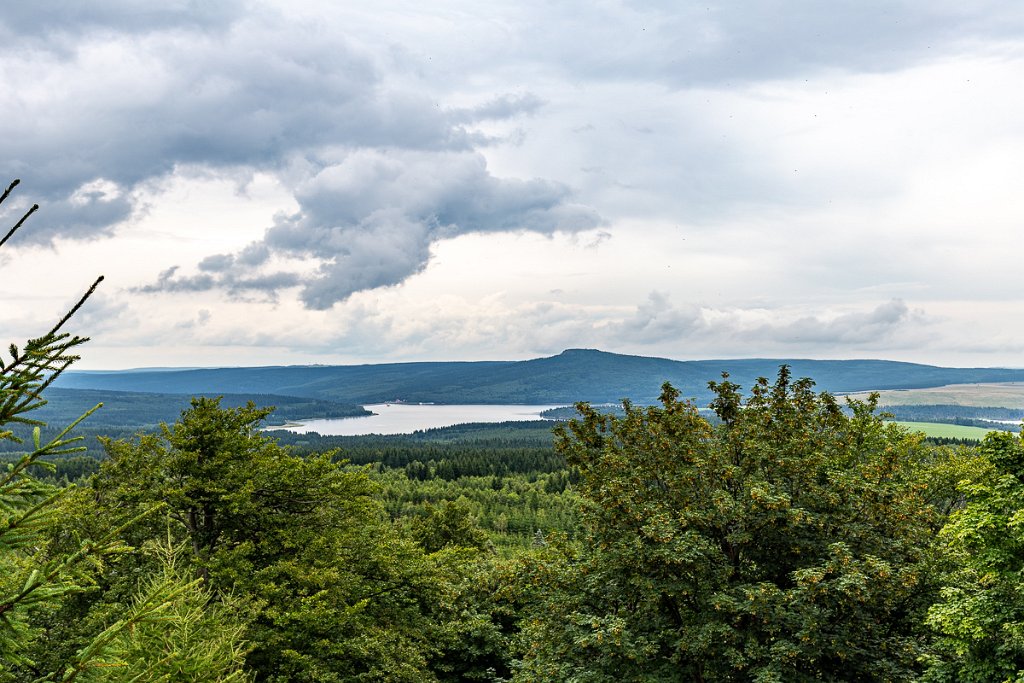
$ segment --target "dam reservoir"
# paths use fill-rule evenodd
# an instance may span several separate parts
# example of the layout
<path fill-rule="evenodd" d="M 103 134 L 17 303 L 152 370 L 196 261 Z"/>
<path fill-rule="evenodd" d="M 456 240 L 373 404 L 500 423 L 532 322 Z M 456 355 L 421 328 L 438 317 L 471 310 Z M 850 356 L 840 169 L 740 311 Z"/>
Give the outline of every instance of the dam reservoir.
<path fill-rule="evenodd" d="M 538 405 L 515 405 L 509 404 L 487 405 L 424 404 L 385 403 L 364 406 L 375 415 L 358 417 L 306 420 L 272 428 L 302 433 L 315 432 L 325 436 L 331 435 L 352 436 L 375 434 L 402 434 L 429 429 L 468 423 L 496 423 L 510 421 L 526 421 L 543 419 L 539 413 L 562 404 Z"/>

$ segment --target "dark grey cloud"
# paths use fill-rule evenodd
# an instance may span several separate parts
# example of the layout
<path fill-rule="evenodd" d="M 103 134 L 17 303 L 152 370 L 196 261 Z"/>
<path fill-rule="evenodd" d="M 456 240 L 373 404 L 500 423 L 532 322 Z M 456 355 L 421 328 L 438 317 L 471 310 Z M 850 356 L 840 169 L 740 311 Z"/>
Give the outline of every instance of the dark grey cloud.
<path fill-rule="evenodd" d="M 61 32 L 72 32 L 76 34 L 91 30 L 127 32 L 134 32 L 174 28 L 220 28 L 233 22 L 245 5 L 239 0 L 219 0 L 215 2 L 204 2 L 200 0 L 163 0 L 157 3 L 146 0 L 92 0 L 85 2 L 74 0 L 42 0 L 29 3 L 7 3 L 0 14 L 0 32 L 5 33 L 5 43 L 10 44 L 14 41 L 36 41 Z"/>
<path fill-rule="evenodd" d="M 204 274 L 189 276 L 176 276 L 180 266 L 173 266 L 160 272 L 155 283 L 138 288 L 138 291 L 146 293 L 165 292 L 186 292 L 207 291 L 215 285 L 216 281 L 212 275 Z"/>
<path fill-rule="evenodd" d="M 453 120 L 466 123 L 471 123 L 486 120 L 505 119 L 525 114 L 529 115 L 534 113 L 544 105 L 544 100 L 530 93 L 522 94 L 507 94 L 498 96 L 475 107 L 457 109 L 453 109 L 450 113 Z"/>
<path fill-rule="evenodd" d="M 0 101 L 0 116 L 5 120 L 5 153 L 0 161 L 0 177 L 20 177 L 30 190 L 8 203 L 0 219 L 13 219 L 33 200 L 45 208 L 25 242 L 50 243 L 56 238 L 87 238 L 106 234 L 139 212 L 138 189 L 187 168 L 240 175 L 269 171 L 294 192 L 300 211 L 277 221 L 261 240 L 235 254 L 214 254 L 198 261 L 198 272 L 187 273 L 175 265 L 137 292 L 191 292 L 218 289 L 235 298 L 276 295 L 279 290 L 299 286 L 304 304 L 322 310 L 360 290 L 396 284 L 426 266 L 432 242 L 448 236 L 478 231 L 531 230 L 546 233 L 590 227 L 600 222 L 594 212 L 572 205 L 567 187 L 544 180 L 495 179 L 472 149 L 502 139 L 473 130 L 474 125 L 534 114 L 544 103 L 530 92 L 496 93 L 471 106 L 445 107 L 417 82 L 417 74 L 392 74 L 393 65 L 340 30 L 293 19 L 282 11 L 260 3 L 208 5 L 184 2 L 160 5 L 110 0 L 86 5 L 57 1 L 34 13 L 18 10 L 0 21 L 0 29 L 17 38 L 0 48 L 0 72 L 6 74 L 9 97 Z M 310 273 L 283 272 L 269 263 L 275 255 L 313 259 Z"/>
<path fill-rule="evenodd" d="M 444 110 L 425 92 L 391 86 L 372 55 L 353 46 L 342 36 L 320 32 L 315 26 L 293 23 L 267 10 L 238 15 L 233 22 L 196 20 L 207 30 L 193 30 L 159 13 L 147 14 L 130 37 L 104 11 L 115 5 L 97 7 L 75 35 L 66 37 L 67 53 L 22 52 L 17 44 L 0 47 L 0 73 L 4 74 L 6 96 L 0 99 L 0 116 L 5 121 L 4 154 L 0 162 L 0 178 L 22 177 L 35 202 L 53 207 L 51 223 L 30 235 L 35 242 L 46 242 L 58 235 L 81 237 L 99 233 L 132 215 L 132 190 L 184 167 L 281 171 L 298 159 L 315 168 L 332 149 L 389 147 L 402 149 L 465 150 L 487 140 L 462 125 L 477 120 L 518 115 L 540 106 L 530 94 L 501 97 L 471 110 Z M 70 200 L 98 181 L 114 186 L 120 199 L 74 205 Z M 88 25 L 107 25 L 103 35 L 88 31 Z"/>
<path fill-rule="evenodd" d="M 279 217 L 260 242 L 253 243 L 238 253 L 210 256 L 199 263 L 200 274 L 180 276 L 171 269 L 142 291 L 192 291 L 216 288 L 274 291 L 301 284 L 301 299 L 308 308 L 325 309 L 359 291 L 398 284 L 427 266 L 431 244 L 439 239 L 469 233 L 527 230 L 547 234 L 588 229 L 599 225 L 602 219 L 592 210 L 571 203 L 571 190 L 560 184 L 543 180 L 500 179 L 490 174 L 483 156 L 470 152 L 410 152 L 361 150 L 324 169 L 297 187 L 294 195 L 302 208 L 296 214 Z M 313 272 L 289 277 L 282 273 L 269 277 L 254 275 L 260 266 L 268 265 L 274 254 L 310 260 L 318 265 Z"/>
<path fill-rule="evenodd" d="M 39 201 L 38 195 L 22 183 L 0 208 L 0 224 L 9 227 L 17 223 L 34 203 L 42 204 L 30 219 L 30 228 L 21 230 L 12 245 L 49 242 L 56 234 L 71 238 L 90 238 L 110 233 L 114 225 L 128 218 L 133 210 L 133 205 L 129 198 L 110 188 L 86 187 L 65 198 L 57 198 L 52 201 Z"/>
<path fill-rule="evenodd" d="M 244 270 L 234 271 L 230 269 L 230 256 L 217 263 L 221 266 L 217 275 L 204 272 L 193 275 L 178 275 L 179 266 L 173 266 L 161 272 L 155 282 L 134 289 L 133 291 L 144 293 L 170 292 L 175 293 L 204 292 L 215 288 L 223 290 L 234 300 L 276 301 L 276 294 L 279 290 L 297 286 L 302 282 L 296 273 L 278 271 L 266 273 L 248 272 Z"/>

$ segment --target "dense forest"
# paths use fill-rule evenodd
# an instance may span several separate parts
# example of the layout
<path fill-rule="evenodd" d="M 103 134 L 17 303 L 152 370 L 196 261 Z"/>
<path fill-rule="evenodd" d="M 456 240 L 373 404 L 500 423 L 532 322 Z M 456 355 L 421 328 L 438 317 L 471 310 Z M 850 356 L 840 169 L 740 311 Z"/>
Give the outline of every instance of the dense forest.
<path fill-rule="evenodd" d="M 582 404 L 577 418 L 550 433 L 550 424 L 475 425 L 402 437 L 292 437 L 289 447 L 259 429 L 270 410 L 200 397 L 159 431 L 103 440 L 104 457 L 74 456 L 69 434 L 24 442 L 0 485 L 8 527 L 0 533 L 1 680 L 110 680 L 409 681 L 1014 680 L 1024 668 L 1024 653 L 1014 632 L 1024 605 L 1015 598 L 1022 563 L 1017 519 L 1024 449 L 1017 436 L 993 433 L 979 448 L 934 446 L 880 418 L 872 402 L 853 402 L 848 410 L 783 367 L 775 381 L 759 380 L 746 395 L 728 377 L 714 384 L 713 423 L 666 383 L 658 406 L 623 405 L 622 415 L 599 413 Z M 4 424 L 29 420 L 53 363 L 25 363 L 25 357 L 64 353 L 81 339 L 59 337 L 28 345 L 3 368 Z M 95 464 L 55 485 L 39 467 L 53 459 Z"/>
<path fill-rule="evenodd" d="M 63 330 L 100 280 L 51 330 L 0 357 L 0 442 L 6 443 L 0 495 L 0 681 L 308 681 L 587 681 L 1024 681 L 1024 443 L 1017 435 L 995 431 L 978 445 L 936 445 L 880 416 L 876 397 L 842 403 L 783 365 L 773 382 L 761 377 L 743 387 L 726 374 L 709 384 L 711 417 L 666 381 L 655 406 L 623 404 L 619 412 L 599 411 L 582 402 L 574 419 L 553 428 L 543 423 L 457 427 L 402 438 L 274 437 L 263 431 L 272 409 L 200 395 L 158 428 L 105 434 L 91 450 L 83 439 L 96 405 L 66 424 L 44 425 L 46 397 L 86 340 Z"/>

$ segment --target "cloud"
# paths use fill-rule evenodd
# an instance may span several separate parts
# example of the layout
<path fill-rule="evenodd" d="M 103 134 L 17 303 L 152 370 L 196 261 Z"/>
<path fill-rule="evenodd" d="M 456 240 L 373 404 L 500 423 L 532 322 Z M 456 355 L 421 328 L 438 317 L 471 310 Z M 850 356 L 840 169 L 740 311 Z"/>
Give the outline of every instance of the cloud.
<path fill-rule="evenodd" d="M 760 352 L 790 353 L 786 349 L 851 349 L 859 347 L 869 348 L 896 341 L 901 335 L 909 334 L 926 322 L 923 312 L 911 310 L 903 300 L 895 299 L 879 304 L 871 310 L 854 310 L 837 314 L 826 312 L 794 312 L 790 310 L 752 309 L 737 308 L 717 309 L 694 305 L 672 306 L 667 294 L 652 291 L 647 300 L 637 306 L 633 315 L 598 328 L 603 335 L 594 341 L 612 346 L 629 345 L 635 347 L 660 345 L 673 340 L 707 348 L 758 348 Z"/>
<path fill-rule="evenodd" d="M 206 28 L 221 27 L 236 19 L 244 4 L 237 0 L 222 0 L 216 3 L 198 2 L 194 0 L 170 0 L 154 4 L 145 0 L 94 0 L 84 3 L 73 0 L 48 0 L 43 3 L 15 3 L 5 7 L 0 19 L 0 29 L 5 35 L 5 43 L 42 41 L 46 38 L 64 32 L 79 33 L 85 31 L 145 32 L 157 28 L 165 30 L 169 28 Z"/>
<path fill-rule="evenodd" d="M 105 233 L 137 211 L 133 194 L 142 184 L 165 177 L 183 167 L 274 172 L 287 181 L 295 164 L 318 167 L 337 149 L 382 148 L 428 150 L 466 150 L 488 138 L 466 128 L 475 121 L 516 116 L 534 111 L 541 102 L 532 94 L 500 95 L 473 109 L 441 109 L 424 87 L 395 87 L 376 55 L 353 44 L 347 37 L 291 20 L 265 5 L 227 5 L 215 12 L 186 17 L 190 2 L 156 12 L 139 3 L 131 19 L 117 19 L 127 0 L 69 12 L 77 20 L 27 33 L 51 37 L 64 48 L 26 50 L 22 40 L 0 46 L 0 63 L 7 95 L 0 102 L 0 116 L 5 122 L 3 158 L 0 162 L 0 177 L 20 177 L 31 190 L 9 206 L 12 212 L 34 201 L 50 208 L 51 221 L 28 238 L 44 244 L 59 236 L 79 238 Z M 99 182 L 107 185 L 111 196 L 77 204 L 72 199 Z M 14 13 L 5 24 L 12 33 L 27 31 L 22 14 Z"/>
<path fill-rule="evenodd" d="M 513 95 L 501 95 L 475 107 L 451 110 L 450 115 L 454 121 L 470 123 L 486 120 L 496 120 L 512 118 L 521 115 L 531 115 L 543 106 L 544 100 L 531 93 Z"/>
<path fill-rule="evenodd" d="M 821 316 L 804 316 L 789 323 L 759 326 L 750 333 L 758 338 L 764 336 L 784 344 L 804 345 L 813 344 L 847 347 L 860 344 L 874 344 L 888 339 L 897 331 L 913 321 L 915 316 L 903 300 L 894 299 L 866 312 L 852 312 L 838 315 L 830 318 Z"/>
<path fill-rule="evenodd" d="M 327 11 L 321 26 L 271 3 L 149 3 L 127 0 L 80 3 L 62 0 L 39 7 L 5 9 L 0 19 L 0 62 L 6 94 L 0 104 L 0 116 L 5 122 L 5 153 L 0 162 L 0 177 L 25 179 L 34 200 L 50 208 L 52 219 L 29 238 L 43 244 L 59 236 L 82 238 L 103 234 L 138 212 L 134 192 L 140 185 L 192 165 L 225 170 L 241 168 L 281 173 L 298 159 L 317 167 L 337 149 L 466 150 L 501 139 L 472 128 L 479 123 L 538 113 L 545 101 L 533 92 L 493 93 L 474 106 L 446 107 L 436 99 L 438 86 L 420 58 L 393 59 L 394 49 L 410 49 L 423 30 L 418 23 L 379 47 L 346 26 L 355 9 Z M 842 2 L 826 6 L 806 0 L 789 5 L 783 15 L 774 2 L 744 3 L 743 7 L 618 2 L 571 12 L 573 31 L 567 32 L 567 9 L 537 5 L 527 13 L 497 8 L 504 21 L 480 27 L 499 26 L 508 34 L 484 36 L 493 43 L 479 50 L 484 65 L 499 70 L 530 63 L 563 64 L 575 79 L 667 82 L 676 87 L 723 85 L 833 68 L 848 71 L 897 68 L 929 55 L 930 45 L 966 44 L 1018 34 L 1024 24 L 1024 10 L 975 9 L 956 3 L 907 4 Z M 67 202 L 84 187 L 102 180 L 117 188 L 118 198 L 77 207 Z M 451 64 L 445 74 L 467 81 L 475 70 Z M 456 44 L 444 52 L 451 61 L 470 59 Z M 444 29 L 427 38 L 450 43 Z M 475 17 L 451 10 L 474 27 Z M 379 27 L 379 20 L 367 13 L 363 20 Z"/>
<path fill-rule="evenodd" d="M 471 106 L 444 107 L 417 77 L 343 31 L 323 29 L 265 3 L 225 4 L 213 10 L 184 1 L 155 8 L 128 0 L 109 0 L 87 7 L 60 2 L 52 24 L 16 10 L 0 22 L 13 41 L 0 49 L 0 64 L 9 96 L 0 102 L 0 116 L 5 120 L 5 153 L 0 162 L 0 177 L 22 177 L 26 189 L 5 206 L 0 220 L 13 219 L 34 200 L 44 208 L 21 244 L 53 244 L 56 239 L 86 239 L 107 235 L 143 213 L 139 195 L 162 179 L 190 168 L 242 177 L 258 172 L 274 174 L 293 193 L 301 210 L 276 221 L 262 240 L 237 253 L 201 257 L 197 273 L 185 274 L 176 266 L 135 292 L 194 292 L 217 288 L 238 299 L 253 295 L 274 299 L 279 290 L 300 286 L 304 305 L 321 310 L 357 291 L 396 284 L 425 267 L 433 241 L 468 232 L 581 230 L 600 222 L 594 211 L 572 205 L 568 187 L 557 182 L 493 177 L 475 148 L 504 138 L 473 127 L 534 114 L 544 102 L 531 92 L 494 93 Z M 268 266 L 275 257 L 311 259 L 307 272 L 297 273 Z"/>
<path fill-rule="evenodd" d="M 270 302 L 277 302 L 277 291 L 300 285 L 300 279 L 295 273 L 283 272 L 253 273 L 242 270 L 235 272 L 226 268 L 217 276 L 205 272 L 189 276 L 177 276 L 178 266 L 172 266 L 159 274 L 156 282 L 134 288 L 133 291 L 140 293 L 156 293 L 160 292 L 183 293 L 205 292 L 215 288 L 224 290 L 230 298 L 237 300 L 252 300 Z"/>
<path fill-rule="evenodd" d="M 551 5 L 543 17 L 515 25 L 515 40 L 509 49 L 562 69 L 573 77 L 597 81 L 653 81 L 679 88 L 736 85 L 832 72 L 860 73 L 897 71 L 932 59 L 941 51 L 964 51 L 1019 35 L 1024 27 L 1024 10 L 1012 4 L 966 3 L 943 0 L 929 3 L 849 0 L 822 3 L 811 0 L 796 0 L 782 4 L 769 0 L 754 0 L 742 3 L 674 2 L 610 2 L 584 12 L 571 5 Z M 573 31 L 564 30 L 571 21 Z"/>
<path fill-rule="evenodd" d="M 127 327 L 137 327 L 139 322 L 136 315 L 125 301 L 103 290 L 103 284 L 100 289 L 83 305 L 70 324 L 69 331 L 85 335 L 95 339 L 115 335 L 121 330 Z"/>
<path fill-rule="evenodd" d="M 262 239 L 236 254 L 216 254 L 199 262 L 200 274 L 178 275 L 175 268 L 162 273 L 157 282 L 139 289 L 144 292 L 224 289 L 230 292 L 257 290 L 273 294 L 285 288 L 301 286 L 301 301 L 311 309 L 325 309 L 359 291 L 397 285 L 427 266 L 432 242 L 466 233 L 524 230 L 546 233 L 586 229 L 600 224 L 600 217 L 592 210 L 571 204 L 569 188 L 551 181 L 497 178 L 488 172 L 482 156 L 472 153 L 435 153 L 359 151 L 333 165 L 325 167 L 296 187 L 300 212 L 279 218 Z M 318 266 L 301 273 L 256 274 L 276 256 L 310 260 Z"/>
<path fill-rule="evenodd" d="M 676 308 L 671 305 L 667 294 L 659 292 L 650 292 L 647 301 L 638 305 L 634 315 L 621 322 L 609 325 L 610 340 L 619 343 L 652 344 L 675 339 L 683 339 L 690 336 L 707 326 L 699 307 L 691 306 Z"/>
<path fill-rule="evenodd" d="M 356 292 L 398 284 L 427 266 L 433 241 L 463 234 L 525 230 L 546 234 L 586 230 L 602 223 L 595 211 L 571 203 L 571 190 L 561 184 L 543 180 L 500 179 L 490 174 L 483 156 L 470 152 L 429 152 L 360 150 L 321 170 L 297 186 L 294 194 L 301 208 L 297 213 L 279 218 L 262 239 L 237 253 L 208 256 L 199 263 L 200 274 L 179 276 L 172 268 L 140 291 L 198 291 L 221 287 L 229 291 L 262 290 L 272 294 L 283 288 L 301 286 L 300 298 L 307 307 L 322 311 Z M 259 274 L 259 268 L 270 265 L 275 257 L 298 259 L 317 264 L 312 272 Z"/>
<path fill-rule="evenodd" d="M 741 357 L 750 355 L 788 357 L 805 354 L 810 350 L 827 355 L 847 356 L 870 349 L 920 345 L 920 334 L 929 320 L 900 300 L 884 302 L 872 308 L 839 313 L 818 309 L 775 310 L 744 308 L 719 309 L 692 304 L 672 305 L 669 295 L 655 291 L 631 310 L 609 305 L 583 306 L 552 301 L 514 302 L 499 296 L 478 301 L 453 296 L 401 310 L 393 305 L 399 294 L 392 292 L 379 297 L 354 299 L 332 313 L 316 331 L 282 327 L 278 330 L 261 329 L 266 344 L 322 349 L 323 354 L 352 352 L 380 357 L 409 357 L 508 358 L 553 354 L 575 345 L 674 358 Z M 493 348 L 504 348 L 504 355 L 495 356 Z"/>

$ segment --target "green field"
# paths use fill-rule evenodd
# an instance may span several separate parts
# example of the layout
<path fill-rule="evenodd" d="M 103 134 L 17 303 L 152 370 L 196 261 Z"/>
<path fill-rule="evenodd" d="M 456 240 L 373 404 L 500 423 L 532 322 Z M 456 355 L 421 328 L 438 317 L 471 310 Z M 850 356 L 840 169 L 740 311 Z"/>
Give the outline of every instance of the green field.
<path fill-rule="evenodd" d="M 914 431 L 919 431 L 930 437 L 956 438 L 969 439 L 983 439 L 988 432 L 993 430 L 977 427 L 948 424 L 924 422 L 911 422 L 897 421 L 898 424 Z"/>

